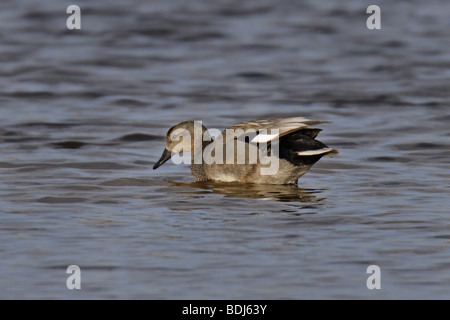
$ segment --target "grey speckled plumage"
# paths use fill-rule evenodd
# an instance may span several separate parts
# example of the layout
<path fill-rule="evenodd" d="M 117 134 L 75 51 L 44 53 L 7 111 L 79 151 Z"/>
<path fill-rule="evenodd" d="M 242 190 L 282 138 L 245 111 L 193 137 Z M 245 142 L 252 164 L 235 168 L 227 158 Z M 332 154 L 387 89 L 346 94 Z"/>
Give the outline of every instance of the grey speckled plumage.
<path fill-rule="evenodd" d="M 191 151 L 191 171 L 196 181 L 213 181 L 270 184 L 295 184 L 299 178 L 304 174 L 324 155 L 337 152 L 315 139 L 321 129 L 309 127 L 325 122 L 311 120 L 299 117 L 252 121 L 236 124 L 226 129 L 212 141 L 207 130 L 203 125 L 196 127 L 195 121 L 188 121 L 182 122 L 170 128 L 166 135 L 166 147 L 161 157 L 155 164 L 153 169 L 157 168 L 172 157 L 172 155 L 181 151 Z M 249 155 L 251 150 L 255 151 L 256 147 L 259 153 L 266 151 L 269 157 L 264 159 L 276 160 L 276 169 L 267 174 L 261 174 L 273 163 L 264 162 L 258 155 L 258 161 L 253 163 Z M 205 141 L 194 143 L 194 133 L 200 133 L 205 136 Z M 238 162 L 238 152 L 244 152 L 245 162 Z M 179 132 L 187 132 L 190 139 L 180 139 Z M 227 151 L 226 145 L 233 147 L 236 152 L 230 155 Z M 201 163 L 194 163 L 194 159 L 202 159 Z M 230 129 L 233 134 L 227 134 Z M 222 149 L 222 157 L 219 155 Z M 212 161 L 219 159 L 223 161 Z"/>

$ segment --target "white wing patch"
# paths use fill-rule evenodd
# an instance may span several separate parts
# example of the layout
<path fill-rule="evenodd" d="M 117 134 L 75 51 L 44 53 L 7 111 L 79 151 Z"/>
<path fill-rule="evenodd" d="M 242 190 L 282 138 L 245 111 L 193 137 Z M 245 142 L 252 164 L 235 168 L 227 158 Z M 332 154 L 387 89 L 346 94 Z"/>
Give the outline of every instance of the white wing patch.
<path fill-rule="evenodd" d="M 297 152 L 297 155 L 302 156 L 307 156 L 318 155 L 328 153 L 334 150 L 333 148 L 320 148 L 322 149 L 310 150 Z"/>
<path fill-rule="evenodd" d="M 278 132 L 277 134 L 259 134 L 254 137 L 251 141 L 253 143 L 263 143 L 271 141 L 277 137 L 279 136 Z"/>

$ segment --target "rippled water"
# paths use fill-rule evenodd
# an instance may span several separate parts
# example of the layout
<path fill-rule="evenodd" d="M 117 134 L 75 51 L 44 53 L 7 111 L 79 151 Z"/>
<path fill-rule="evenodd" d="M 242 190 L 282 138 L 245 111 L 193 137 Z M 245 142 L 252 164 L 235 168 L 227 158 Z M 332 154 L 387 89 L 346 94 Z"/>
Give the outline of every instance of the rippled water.
<path fill-rule="evenodd" d="M 68 31 L 66 25 L 68 1 L 19 2 L 4 0 L 0 6 L 0 175 L 0 298 L 150 298 L 175 299 L 210 298 L 298 299 L 321 298 L 450 298 L 449 131 L 450 36 L 449 3 L 444 1 L 381 3 L 382 30 L 368 30 L 365 25 L 367 4 L 360 1 L 198 1 L 109 1 L 107 6 L 93 1 L 77 1 L 82 11 L 82 30 Z M 154 172 L 151 168 L 163 150 L 165 131 L 172 125 L 188 119 L 201 120 L 207 127 L 222 128 L 245 120 L 298 116 L 328 121 L 318 139 L 340 151 L 336 157 L 324 158 L 300 179 L 298 187 L 193 183 L 189 168 L 166 164 Z M 75 264 L 81 267 L 81 290 L 66 289 L 66 267 Z M 381 267 L 381 290 L 368 290 L 366 268 L 373 263 Z"/>

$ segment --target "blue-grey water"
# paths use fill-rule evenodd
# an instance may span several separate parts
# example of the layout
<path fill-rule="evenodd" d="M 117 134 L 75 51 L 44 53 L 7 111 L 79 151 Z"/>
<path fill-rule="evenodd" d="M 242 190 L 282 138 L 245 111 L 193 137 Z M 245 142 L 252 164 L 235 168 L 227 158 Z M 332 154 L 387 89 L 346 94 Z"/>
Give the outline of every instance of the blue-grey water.
<path fill-rule="evenodd" d="M 450 299 L 450 111 L 450 1 L 232 1 L 163 0 L 99 1 L 31 1 L 1 0 L 0 15 L 0 299 L 346 299 Z M 298 116 L 327 121 L 318 139 L 340 151 L 338 155 L 321 159 L 299 182 L 298 187 L 193 183 L 189 168 L 168 163 L 153 172 L 152 167 L 164 148 L 164 134 L 170 126 L 185 120 L 202 120 L 207 127 L 220 128 L 248 120 Z M 73 3 L 81 7 L 81 30 L 66 29 L 66 7 Z M 368 30 L 366 8 L 372 3 L 381 7 L 381 30 Z M 81 268 L 81 291 L 66 288 L 67 266 L 75 264 Z M 381 289 L 367 289 L 367 266 L 379 265 Z"/>

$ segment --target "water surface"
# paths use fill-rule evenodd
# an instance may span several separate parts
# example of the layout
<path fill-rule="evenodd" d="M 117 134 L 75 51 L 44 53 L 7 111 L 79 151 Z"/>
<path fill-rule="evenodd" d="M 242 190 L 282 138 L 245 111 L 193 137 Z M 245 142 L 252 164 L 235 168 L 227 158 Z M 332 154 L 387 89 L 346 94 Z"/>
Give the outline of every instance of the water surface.
<path fill-rule="evenodd" d="M 382 3 L 382 30 L 366 29 L 366 4 L 360 1 L 257 1 L 109 1 L 107 6 L 91 1 L 78 2 L 82 10 L 82 30 L 66 30 L 67 1 L 44 0 L 34 3 L 2 1 L 0 13 L 0 173 L 0 299 L 54 299 L 300 299 L 357 298 L 448 299 L 450 282 L 449 121 L 450 54 L 448 49 L 450 4 L 442 1 Z M 340 150 L 338 156 L 324 158 L 300 179 L 298 186 L 244 186 L 193 182 L 189 168 L 168 163 L 154 172 L 151 168 L 163 150 L 165 132 L 170 126 L 185 120 L 202 120 L 207 127 L 222 128 L 247 120 L 301 116 L 328 121 L 318 139 Z M 66 289 L 66 267 L 73 264 L 81 266 L 82 290 Z M 381 290 L 368 290 L 366 268 L 373 263 L 381 267 Z"/>

